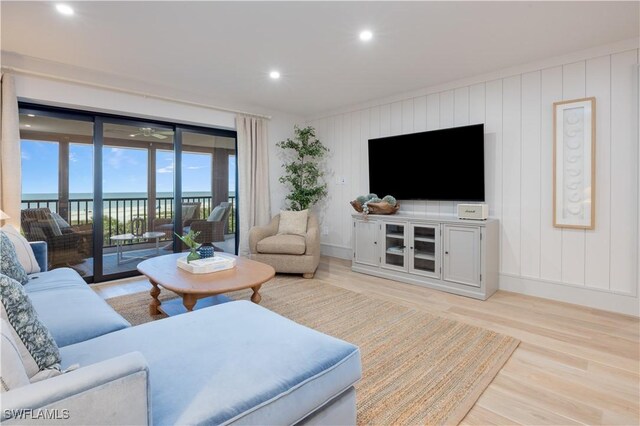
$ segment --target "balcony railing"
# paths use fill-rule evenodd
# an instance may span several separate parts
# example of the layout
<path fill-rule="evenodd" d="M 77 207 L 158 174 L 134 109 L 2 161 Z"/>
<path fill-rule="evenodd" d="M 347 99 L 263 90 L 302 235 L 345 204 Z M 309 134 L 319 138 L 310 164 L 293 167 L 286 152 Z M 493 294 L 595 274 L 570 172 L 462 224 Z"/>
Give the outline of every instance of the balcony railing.
<path fill-rule="evenodd" d="M 103 243 L 104 247 L 114 246 L 109 238 L 115 235 L 127 233 L 134 233 L 137 222 L 142 222 L 145 231 L 152 230 L 152 225 L 147 219 L 147 212 L 148 198 L 108 198 L 103 200 Z M 70 199 L 68 205 L 68 214 L 69 224 L 73 226 L 93 224 L 93 206 L 94 200 L 89 198 L 82 199 Z M 155 219 L 173 218 L 173 197 L 158 197 L 156 200 Z M 200 203 L 199 216 L 195 219 L 206 219 L 213 208 L 212 203 L 212 197 L 200 196 L 196 197 L 182 197 L 182 203 Z M 48 208 L 53 212 L 59 212 L 59 199 L 36 199 L 34 200 L 22 200 L 22 209 L 29 208 Z M 235 201 L 235 196 L 229 196 L 228 201 L 232 206 L 227 225 L 227 233 L 234 234 L 236 229 L 235 212 L 236 208 Z"/>

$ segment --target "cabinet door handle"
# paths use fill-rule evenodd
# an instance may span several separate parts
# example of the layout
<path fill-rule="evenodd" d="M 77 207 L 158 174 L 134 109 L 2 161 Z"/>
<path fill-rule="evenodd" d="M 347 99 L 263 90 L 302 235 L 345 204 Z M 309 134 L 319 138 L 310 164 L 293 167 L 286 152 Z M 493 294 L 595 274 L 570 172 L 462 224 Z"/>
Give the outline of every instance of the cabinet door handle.
<path fill-rule="evenodd" d="M 411 250 L 414 250 L 414 247 L 410 247 Z"/>
<path fill-rule="evenodd" d="M 373 243 L 377 245 L 377 240 L 376 242 Z"/>
<path fill-rule="evenodd" d="M 447 251 L 445 251 L 445 255 L 448 255 L 450 253 Z"/>

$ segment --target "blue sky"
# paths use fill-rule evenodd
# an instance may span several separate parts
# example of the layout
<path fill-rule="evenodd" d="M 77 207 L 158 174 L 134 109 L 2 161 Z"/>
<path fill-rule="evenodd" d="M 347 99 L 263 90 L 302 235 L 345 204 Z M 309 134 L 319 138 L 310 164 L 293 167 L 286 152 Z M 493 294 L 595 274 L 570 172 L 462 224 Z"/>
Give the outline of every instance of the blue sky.
<path fill-rule="evenodd" d="M 103 189 L 104 193 L 133 192 L 147 193 L 147 151 L 142 149 L 106 147 L 103 152 Z M 55 194 L 58 190 L 58 147 L 56 143 L 33 141 L 22 141 L 22 193 L 27 194 Z M 89 145 L 70 144 L 70 158 L 69 167 L 70 193 L 91 193 L 93 189 L 93 147 Z M 183 153 L 183 192 L 211 191 L 211 155 L 195 153 Z M 174 164 L 172 151 L 158 151 L 156 161 L 157 192 L 172 192 Z M 229 177 L 229 191 L 235 191 L 235 172 Z M 230 157 L 229 169 L 235 171 L 236 157 Z"/>

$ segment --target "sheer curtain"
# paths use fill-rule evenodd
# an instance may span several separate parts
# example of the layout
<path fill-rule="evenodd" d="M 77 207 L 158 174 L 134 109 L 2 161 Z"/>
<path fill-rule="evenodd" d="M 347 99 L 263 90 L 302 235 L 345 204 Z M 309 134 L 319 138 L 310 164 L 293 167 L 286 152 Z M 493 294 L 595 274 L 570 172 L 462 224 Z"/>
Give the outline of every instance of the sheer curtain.
<path fill-rule="evenodd" d="M 0 209 L 10 217 L 4 222 L 14 225 L 18 230 L 20 226 L 21 192 L 21 162 L 18 106 L 13 76 L 5 73 L 1 77 L 0 116 L 0 127 L 1 131 L 0 144 Z"/>
<path fill-rule="evenodd" d="M 239 115 L 236 118 L 238 162 L 238 183 L 239 191 L 238 198 L 239 220 L 239 255 L 249 256 L 248 234 L 251 227 L 267 224 L 271 220 L 270 203 L 267 119 L 249 116 Z"/>

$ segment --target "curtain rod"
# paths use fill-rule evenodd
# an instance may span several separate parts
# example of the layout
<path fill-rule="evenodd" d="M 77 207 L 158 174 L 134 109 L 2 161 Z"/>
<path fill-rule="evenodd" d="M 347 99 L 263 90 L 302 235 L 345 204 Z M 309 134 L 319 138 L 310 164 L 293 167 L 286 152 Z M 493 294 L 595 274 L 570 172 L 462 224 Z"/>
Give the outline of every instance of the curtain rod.
<path fill-rule="evenodd" d="M 238 110 L 178 99 L 142 92 L 120 88 L 113 86 L 90 82 L 69 78 L 18 68 L 2 66 L 1 68 L 3 72 L 7 72 L 45 78 L 47 79 L 70 83 L 101 89 L 153 99 L 208 109 L 225 112 L 247 115 L 271 120 L 272 116 L 268 115 L 259 114 Z"/>

